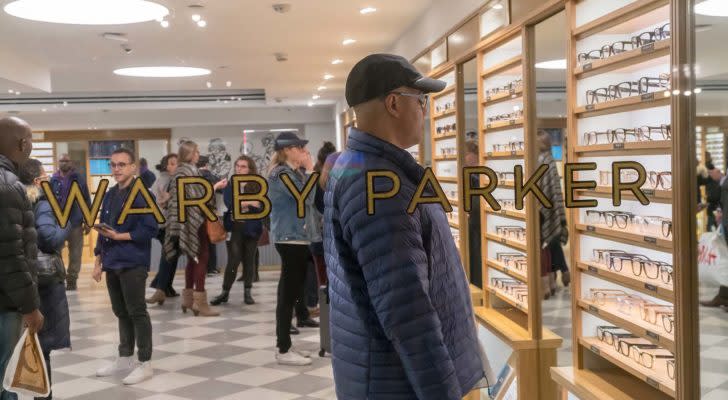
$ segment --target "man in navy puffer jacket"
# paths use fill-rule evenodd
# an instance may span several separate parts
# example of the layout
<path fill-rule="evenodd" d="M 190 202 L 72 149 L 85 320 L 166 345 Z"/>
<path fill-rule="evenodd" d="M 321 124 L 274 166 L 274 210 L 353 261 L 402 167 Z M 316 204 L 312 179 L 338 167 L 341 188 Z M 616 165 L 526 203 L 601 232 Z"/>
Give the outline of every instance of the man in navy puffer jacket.
<path fill-rule="evenodd" d="M 338 400 L 401 400 L 405 399 L 436 400 L 460 400 L 485 377 L 472 309 L 469 287 L 444 211 L 439 204 L 420 205 L 411 216 L 407 211 L 408 204 L 425 172 L 405 149 L 422 141 L 427 93 L 441 91 L 446 83 L 424 78 L 402 57 L 378 54 L 366 57 L 354 67 L 347 80 L 346 95 L 349 105 L 355 108 L 358 129 L 351 128 L 346 148 L 332 169 L 325 196 L 325 249 L 330 285 L 333 368 Z M 391 199 L 375 201 L 375 215 L 367 215 L 366 170 L 386 170 L 394 172 L 402 182 L 399 193 Z M 376 178 L 373 184 L 374 192 L 387 192 L 393 187 L 390 178 Z"/>

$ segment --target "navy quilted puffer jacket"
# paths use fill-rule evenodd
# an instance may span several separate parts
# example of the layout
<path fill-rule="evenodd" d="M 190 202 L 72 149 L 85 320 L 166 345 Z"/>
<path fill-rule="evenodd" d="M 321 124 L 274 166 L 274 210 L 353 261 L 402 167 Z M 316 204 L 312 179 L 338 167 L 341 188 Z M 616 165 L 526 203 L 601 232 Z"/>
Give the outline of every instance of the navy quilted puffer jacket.
<path fill-rule="evenodd" d="M 408 399 L 461 400 L 484 376 L 467 280 L 443 210 L 439 204 L 420 205 L 411 216 L 405 212 L 424 171 L 406 151 L 366 133 L 352 128 L 346 150 L 338 159 L 331 173 L 325 196 L 325 248 L 330 286 L 333 367 L 338 400 L 401 400 Z M 392 199 L 375 201 L 375 215 L 367 216 L 366 170 L 383 170 L 394 171 L 402 180 L 399 195 Z M 374 192 L 387 192 L 392 186 L 390 179 L 378 178 L 374 180 Z"/>

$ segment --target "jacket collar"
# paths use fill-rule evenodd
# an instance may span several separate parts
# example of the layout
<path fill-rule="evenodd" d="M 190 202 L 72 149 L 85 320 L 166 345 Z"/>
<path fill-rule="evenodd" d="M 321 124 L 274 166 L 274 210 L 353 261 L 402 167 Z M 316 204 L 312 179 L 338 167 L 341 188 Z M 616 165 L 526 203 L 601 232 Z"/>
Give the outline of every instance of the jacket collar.
<path fill-rule="evenodd" d="M 17 168 L 13 162 L 8 158 L 4 155 L 0 154 L 0 168 L 8 170 L 14 173 L 15 175 L 17 172 Z"/>
<path fill-rule="evenodd" d="M 424 168 L 416 162 L 409 152 L 366 132 L 351 127 L 347 143 L 347 149 L 372 154 L 376 156 L 387 160 L 398 166 L 404 173 L 407 178 L 416 184 L 421 181 L 424 174 Z"/>

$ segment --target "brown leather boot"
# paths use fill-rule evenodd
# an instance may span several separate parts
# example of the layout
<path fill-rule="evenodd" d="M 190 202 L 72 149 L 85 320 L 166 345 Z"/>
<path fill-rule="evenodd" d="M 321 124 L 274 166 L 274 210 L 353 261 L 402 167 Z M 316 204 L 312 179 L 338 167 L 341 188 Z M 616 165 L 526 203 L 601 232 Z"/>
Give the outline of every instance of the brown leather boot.
<path fill-rule="evenodd" d="M 564 287 L 568 287 L 571 281 L 570 272 L 570 271 L 566 270 L 568 271 L 562 271 L 562 282 L 564 286 Z"/>
<path fill-rule="evenodd" d="M 195 291 L 193 294 L 193 304 L 192 309 L 195 316 L 218 316 L 221 314 L 215 310 L 216 309 L 211 308 L 207 300 L 207 296 L 206 291 Z"/>
<path fill-rule="evenodd" d="M 706 307 L 718 307 L 722 306 L 724 307 L 728 307 L 728 287 L 724 286 L 720 286 L 718 294 L 712 299 L 708 301 L 701 301 L 700 304 Z"/>
<path fill-rule="evenodd" d="M 191 289 L 183 289 L 182 294 L 182 299 L 181 306 L 183 313 L 186 313 L 188 309 L 192 309 L 193 307 L 193 290 Z"/>
<path fill-rule="evenodd" d="M 550 295 L 553 296 L 555 295 L 557 287 L 556 280 L 556 272 L 551 272 L 553 273 L 549 273 L 548 278 L 549 276 L 549 283 Z"/>
<path fill-rule="evenodd" d="M 157 289 L 154 294 L 150 297 L 146 299 L 146 303 L 151 304 L 157 303 L 160 307 L 161 306 L 163 305 L 166 299 L 166 296 L 163 290 Z"/>
<path fill-rule="evenodd" d="M 548 300 L 550 298 L 551 294 L 549 278 L 549 276 L 542 276 L 541 279 L 541 288 L 544 298 L 544 300 Z"/>

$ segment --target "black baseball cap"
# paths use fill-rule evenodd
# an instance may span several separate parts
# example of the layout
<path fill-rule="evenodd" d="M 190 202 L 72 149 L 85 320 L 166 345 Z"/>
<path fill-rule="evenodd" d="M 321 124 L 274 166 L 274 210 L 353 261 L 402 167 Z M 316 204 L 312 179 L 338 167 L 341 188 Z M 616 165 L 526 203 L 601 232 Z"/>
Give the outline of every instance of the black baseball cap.
<path fill-rule="evenodd" d="M 293 132 L 282 132 L 276 137 L 274 145 L 274 150 L 281 150 L 287 147 L 294 146 L 304 146 L 310 141 L 301 139 Z"/>
<path fill-rule="evenodd" d="M 446 86 L 446 82 L 425 77 L 420 73 L 404 57 L 388 54 L 372 54 L 359 61 L 352 69 L 347 79 L 345 96 L 348 104 L 352 107 L 384 95 L 399 87 L 404 86 L 419 90 L 424 93 L 441 92 Z"/>

